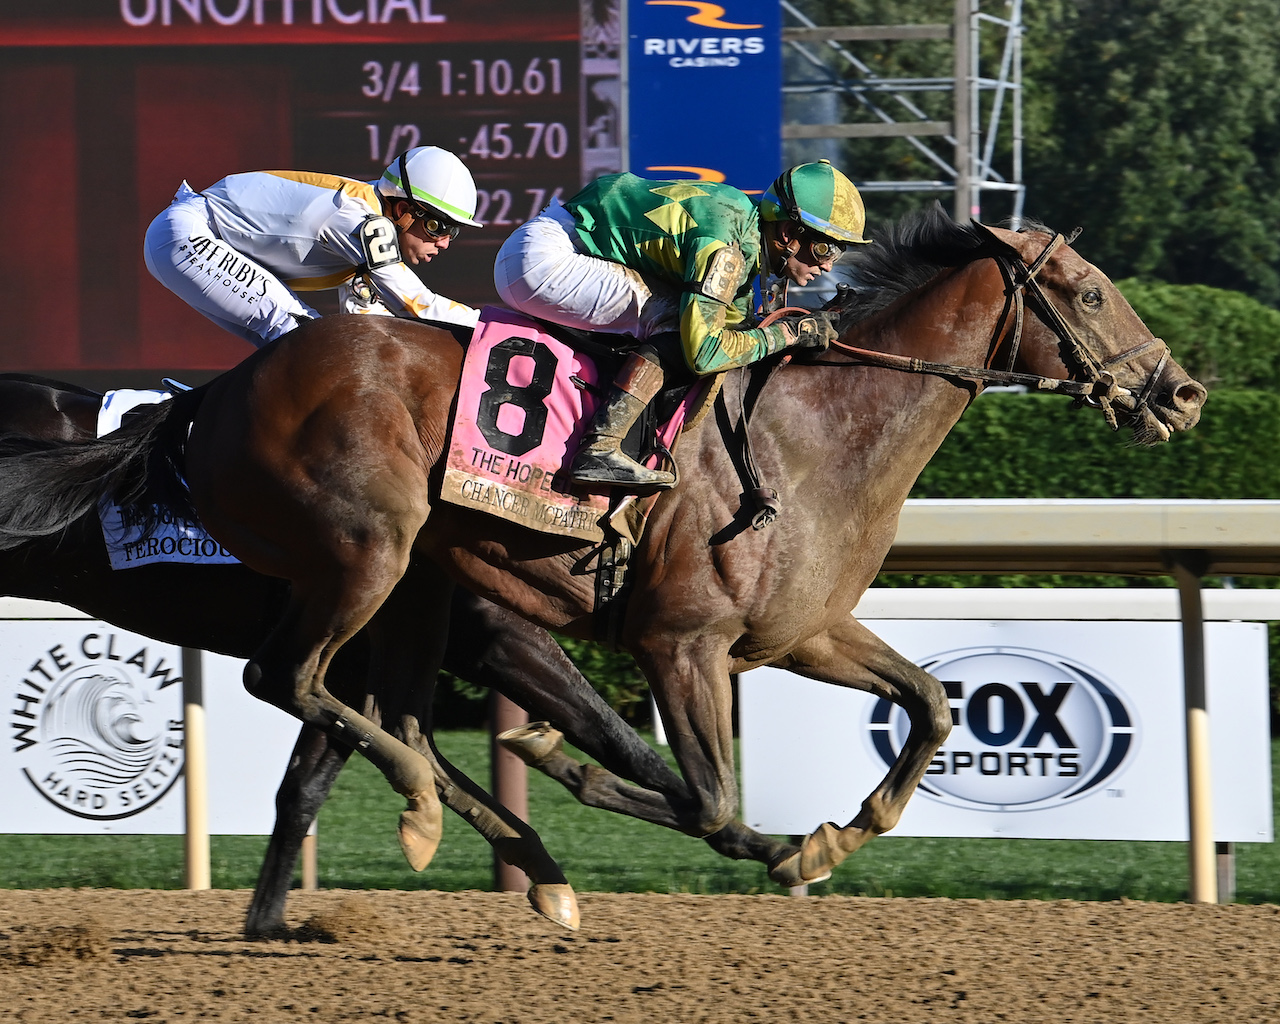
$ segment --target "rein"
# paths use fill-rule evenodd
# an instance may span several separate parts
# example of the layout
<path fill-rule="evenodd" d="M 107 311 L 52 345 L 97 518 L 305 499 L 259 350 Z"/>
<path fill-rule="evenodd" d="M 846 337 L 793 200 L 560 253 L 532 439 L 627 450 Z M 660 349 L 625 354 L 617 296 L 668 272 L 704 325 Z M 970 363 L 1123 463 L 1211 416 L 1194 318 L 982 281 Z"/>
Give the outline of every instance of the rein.
<path fill-rule="evenodd" d="M 1045 294 L 1036 277 L 1055 250 L 1067 241 L 1059 232 L 1029 265 L 1012 248 L 1006 253 L 986 254 L 995 260 L 1006 283 L 1006 305 L 996 325 L 989 350 L 994 357 L 1012 305 L 1014 321 L 1007 365 L 1012 368 L 1020 345 L 1024 320 L 1024 293 L 1030 295 L 1040 317 L 1067 350 L 1084 380 L 1067 380 L 989 367 L 969 367 L 874 351 L 833 341 L 830 346 L 855 357 L 860 363 L 915 373 L 926 373 L 962 381 L 1026 386 L 1042 392 L 1071 395 L 1079 402 L 1099 408 L 1113 431 L 1119 427 L 1113 403 L 1117 397 L 1132 393 L 1118 386 L 1110 369 L 1158 345 L 1163 349 L 1160 360 L 1128 414 L 1139 415 L 1146 409 L 1154 388 L 1171 354 L 1163 341 L 1155 338 L 1103 360 L 1096 358 Z"/>
<path fill-rule="evenodd" d="M 1170 358 L 1169 348 L 1156 337 L 1106 359 L 1097 358 L 1047 297 L 1036 278 L 1057 248 L 1070 242 L 1058 232 L 1029 265 L 1012 246 L 1004 245 L 1003 251 L 976 250 L 970 262 L 989 257 L 995 260 L 1005 282 L 1005 305 L 994 328 L 988 351 L 988 365 L 974 367 L 933 361 L 864 349 L 835 340 L 829 346 L 854 357 L 856 363 L 913 373 L 935 375 L 961 383 L 981 382 L 1004 385 L 1023 385 L 1045 393 L 1070 395 L 1079 403 L 1100 409 L 1112 431 L 1120 427 L 1114 403 L 1119 396 L 1132 396 L 1132 392 L 1117 385 L 1111 369 L 1159 345 L 1162 355 L 1127 414 L 1137 418 L 1147 409 L 1154 388 Z M 1013 371 L 1021 341 L 1028 293 L 1041 320 L 1059 339 L 1083 380 L 1054 378 Z M 743 383 L 739 393 L 739 434 L 745 472 L 751 485 L 747 495 L 756 507 L 750 523 L 755 531 L 766 527 L 782 513 L 776 490 L 763 483 L 752 450 L 748 427 L 754 401 L 747 402 L 749 367 L 742 367 Z M 997 353 L 1012 309 L 1013 321 L 1006 369 L 994 369 L 989 364 Z M 769 366 L 755 394 L 756 400 L 774 371 L 791 360 L 790 352 Z M 782 316 L 810 311 L 789 307 L 775 311 L 760 324 L 766 326 Z"/>

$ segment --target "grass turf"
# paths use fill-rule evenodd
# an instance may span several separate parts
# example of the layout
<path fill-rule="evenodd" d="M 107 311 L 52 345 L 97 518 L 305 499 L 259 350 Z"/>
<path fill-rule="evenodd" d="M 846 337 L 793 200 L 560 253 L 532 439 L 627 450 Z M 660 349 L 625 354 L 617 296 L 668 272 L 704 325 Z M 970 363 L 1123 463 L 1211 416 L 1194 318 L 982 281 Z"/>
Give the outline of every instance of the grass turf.
<path fill-rule="evenodd" d="M 889 835 L 874 841 L 839 867 L 831 880 L 811 887 L 811 893 L 1041 899 L 1180 901 L 1187 898 L 1187 857 L 1185 843 L 912 838 Z M 627 818 L 580 806 L 564 789 L 537 773 L 530 773 L 530 819 L 578 891 L 638 891 L 711 893 L 778 892 L 758 863 L 726 861 L 697 840 Z M 416 875 L 404 862 L 394 832 L 401 803 L 367 762 L 354 757 L 339 779 L 319 821 L 319 877 L 324 888 L 489 889 L 492 881 L 492 854 L 487 844 L 458 818 L 446 813 L 445 839 L 428 870 Z M 178 836 L 48 836 L 0 835 L 0 888 L 76 887 L 179 888 L 182 883 L 182 839 Z M 1274 844 L 1237 844 L 1237 901 L 1280 903 L 1280 852 Z M 215 888 L 253 887 L 266 837 L 215 836 L 212 841 L 212 880 Z M 478 730 L 444 733 L 438 738 L 444 755 L 482 784 L 488 781 L 488 736 Z M 1280 756 L 1279 741 L 1273 744 L 1273 765 Z"/>

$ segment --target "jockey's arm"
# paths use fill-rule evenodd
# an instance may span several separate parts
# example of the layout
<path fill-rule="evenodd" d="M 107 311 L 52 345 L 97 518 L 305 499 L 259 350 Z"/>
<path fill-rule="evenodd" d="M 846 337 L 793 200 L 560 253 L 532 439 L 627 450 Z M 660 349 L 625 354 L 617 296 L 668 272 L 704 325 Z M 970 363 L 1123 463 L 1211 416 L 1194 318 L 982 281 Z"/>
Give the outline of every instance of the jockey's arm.
<path fill-rule="evenodd" d="M 408 266 L 400 261 L 368 271 L 366 275 L 389 309 L 397 316 L 438 321 L 474 327 L 480 311 L 434 292 L 427 288 Z"/>
<path fill-rule="evenodd" d="M 395 226 L 387 217 L 371 214 L 365 206 L 348 201 L 330 218 L 319 241 L 327 250 L 340 256 L 367 279 L 392 314 L 399 317 L 424 319 L 472 326 L 478 321 L 479 311 L 431 291 L 402 260 Z"/>
<path fill-rule="evenodd" d="M 708 375 L 755 362 L 789 346 L 794 340 L 780 323 L 764 328 L 737 328 L 749 317 L 752 301 L 751 285 L 757 268 L 747 265 L 739 250 L 720 241 L 713 241 L 704 245 L 686 261 L 685 288 L 681 303 L 680 332 L 686 361 L 695 374 Z"/>

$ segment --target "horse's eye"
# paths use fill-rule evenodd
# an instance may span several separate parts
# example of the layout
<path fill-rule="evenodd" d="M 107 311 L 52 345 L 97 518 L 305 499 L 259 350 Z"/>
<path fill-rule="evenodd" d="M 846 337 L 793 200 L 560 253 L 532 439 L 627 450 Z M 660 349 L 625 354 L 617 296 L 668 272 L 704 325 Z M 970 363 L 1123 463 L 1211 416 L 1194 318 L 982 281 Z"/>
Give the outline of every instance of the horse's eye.
<path fill-rule="evenodd" d="M 1082 293 L 1081 299 L 1086 306 L 1093 307 L 1099 306 L 1102 302 L 1102 294 L 1100 290 L 1095 288 L 1091 288 Z"/>

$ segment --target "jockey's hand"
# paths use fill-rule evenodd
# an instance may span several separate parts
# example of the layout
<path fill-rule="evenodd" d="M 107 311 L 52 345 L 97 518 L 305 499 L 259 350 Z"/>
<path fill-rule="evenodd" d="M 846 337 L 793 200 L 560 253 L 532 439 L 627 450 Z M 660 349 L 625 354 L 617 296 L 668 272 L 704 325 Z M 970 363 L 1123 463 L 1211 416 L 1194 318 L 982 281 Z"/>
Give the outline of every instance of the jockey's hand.
<path fill-rule="evenodd" d="M 795 314 L 782 318 L 780 322 L 792 337 L 791 347 L 821 351 L 825 351 L 831 341 L 839 337 L 835 325 L 838 316 L 836 312 L 816 311 L 802 314 Z"/>

